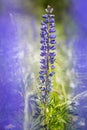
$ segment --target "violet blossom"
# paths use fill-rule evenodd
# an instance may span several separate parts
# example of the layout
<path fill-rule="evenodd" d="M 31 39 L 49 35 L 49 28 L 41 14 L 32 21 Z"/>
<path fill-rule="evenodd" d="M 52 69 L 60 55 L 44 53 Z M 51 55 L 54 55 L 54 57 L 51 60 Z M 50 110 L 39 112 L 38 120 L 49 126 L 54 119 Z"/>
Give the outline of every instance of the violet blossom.
<path fill-rule="evenodd" d="M 41 32 L 40 34 L 41 38 L 40 42 L 41 44 L 40 51 L 41 49 L 40 57 L 41 55 L 40 65 L 41 63 L 40 69 L 40 73 L 39 71 L 40 76 L 39 77 L 41 82 L 41 86 L 40 88 L 42 92 L 42 96 L 44 100 L 45 103 L 48 97 L 48 94 L 51 90 L 52 89 L 52 85 L 51 80 L 53 76 L 55 73 L 54 71 L 55 67 L 54 65 L 56 53 L 55 52 L 56 46 L 55 48 L 56 40 L 55 42 L 56 35 L 54 33 L 56 32 L 55 27 L 55 22 L 54 17 L 56 16 L 52 14 L 53 10 L 53 8 L 52 8 L 48 5 L 46 10 L 46 14 L 41 17 L 44 19 L 41 23 Z"/>

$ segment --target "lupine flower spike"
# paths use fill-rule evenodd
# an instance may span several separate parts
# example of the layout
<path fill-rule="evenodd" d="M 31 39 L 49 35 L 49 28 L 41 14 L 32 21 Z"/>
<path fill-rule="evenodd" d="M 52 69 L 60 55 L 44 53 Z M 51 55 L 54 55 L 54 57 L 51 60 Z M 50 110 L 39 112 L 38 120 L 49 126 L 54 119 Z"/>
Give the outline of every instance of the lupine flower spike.
<path fill-rule="evenodd" d="M 51 13 L 53 12 L 53 8 L 51 8 L 48 4 L 46 11 L 45 9 L 46 13 L 46 14 L 41 17 L 44 19 L 41 23 L 41 34 L 40 32 L 41 39 L 40 44 L 41 42 L 41 49 L 40 47 L 41 52 L 40 54 L 41 58 L 40 63 L 41 63 L 40 70 L 40 75 L 39 77 L 41 82 L 41 86 L 40 88 L 42 92 L 42 96 L 44 103 L 47 102 L 49 92 L 51 91 L 52 85 L 51 81 L 52 77 L 55 73 L 54 70 L 55 66 L 54 65 L 56 53 L 55 55 L 55 48 L 56 50 L 55 46 L 56 42 L 55 40 L 56 36 L 54 33 L 56 32 L 55 27 L 55 22 L 54 18 L 55 16 Z"/>

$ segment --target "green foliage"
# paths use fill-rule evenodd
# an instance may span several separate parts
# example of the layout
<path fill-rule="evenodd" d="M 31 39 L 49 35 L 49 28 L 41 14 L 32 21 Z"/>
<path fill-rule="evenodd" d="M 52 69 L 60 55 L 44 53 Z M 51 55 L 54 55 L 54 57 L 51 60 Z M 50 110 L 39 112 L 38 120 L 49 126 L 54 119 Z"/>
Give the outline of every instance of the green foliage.
<path fill-rule="evenodd" d="M 56 129 L 60 130 L 64 130 L 66 124 L 69 123 L 69 117 L 68 110 L 69 110 L 67 102 L 64 102 L 63 99 L 62 100 L 60 96 L 59 98 L 59 94 L 56 92 L 52 92 L 51 94 L 50 101 L 47 107 L 47 113 L 46 118 L 47 116 L 46 122 L 47 120 L 47 126 L 49 130 L 58 130 Z"/>

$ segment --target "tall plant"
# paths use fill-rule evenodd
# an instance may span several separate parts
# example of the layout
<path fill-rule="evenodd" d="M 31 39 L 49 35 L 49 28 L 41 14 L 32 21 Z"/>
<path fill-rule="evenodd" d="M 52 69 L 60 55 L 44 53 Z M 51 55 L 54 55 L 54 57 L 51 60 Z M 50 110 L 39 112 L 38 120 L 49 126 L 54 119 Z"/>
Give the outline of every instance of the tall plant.
<path fill-rule="evenodd" d="M 40 51 L 41 49 L 41 55 L 40 53 L 41 58 L 40 63 L 41 63 L 40 72 L 39 72 L 40 74 L 39 79 L 40 77 L 41 85 L 40 89 L 41 91 L 41 99 L 44 105 L 44 112 L 45 116 L 46 116 L 48 101 L 49 103 L 49 94 L 52 88 L 52 78 L 55 73 L 54 71 L 55 65 L 54 67 L 55 56 L 56 56 L 55 52 L 56 46 L 55 48 L 56 40 L 55 42 L 56 35 L 54 33 L 56 32 L 55 28 L 55 24 L 54 15 L 52 14 L 53 10 L 53 8 L 52 8 L 48 5 L 46 10 L 46 14 L 42 16 L 44 19 L 41 23 L 41 32 L 40 37 L 41 35 L 41 42 L 40 40 L 41 46 Z M 46 126 L 46 119 L 44 123 L 45 123 Z"/>
<path fill-rule="evenodd" d="M 40 42 L 41 44 L 40 50 L 41 50 L 40 56 L 41 56 L 40 64 L 40 68 L 39 77 L 40 85 L 38 90 L 37 93 L 29 96 L 29 109 L 32 118 L 30 118 L 29 130 L 66 130 L 68 129 L 67 125 L 68 126 L 72 117 L 71 116 L 70 111 L 69 113 L 70 104 L 68 103 L 67 94 L 65 90 L 65 86 L 62 84 L 57 84 L 57 79 L 55 74 L 55 70 L 58 73 L 56 68 L 55 68 L 57 65 L 57 61 L 55 67 L 55 61 L 57 57 L 55 51 L 56 53 L 56 44 L 55 37 L 56 39 L 55 31 L 56 33 L 55 26 L 55 22 L 54 18 L 55 16 L 51 13 L 53 12 L 53 8 L 52 8 L 48 5 L 46 10 L 46 14 L 42 16 L 43 20 L 41 23 L 41 34 L 40 32 L 41 40 Z M 60 86 L 63 89 L 59 90 Z M 54 88 L 56 89 L 53 89 Z"/>

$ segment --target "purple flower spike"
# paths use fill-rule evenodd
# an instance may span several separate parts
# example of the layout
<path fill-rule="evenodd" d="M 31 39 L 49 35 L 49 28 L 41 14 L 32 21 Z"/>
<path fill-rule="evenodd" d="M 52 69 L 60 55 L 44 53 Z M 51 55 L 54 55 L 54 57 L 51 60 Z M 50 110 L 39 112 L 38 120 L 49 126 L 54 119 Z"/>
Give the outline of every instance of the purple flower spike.
<path fill-rule="evenodd" d="M 56 53 L 55 52 L 56 46 L 55 48 L 56 40 L 55 42 L 56 35 L 54 33 L 56 32 L 55 27 L 55 22 L 54 17 L 56 16 L 52 14 L 53 10 L 53 7 L 52 9 L 49 5 L 46 10 L 46 14 L 41 17 L 44 19 L 41 23 L 41 34 L 40 32 L 41 39 L 40 44 L 41 42 L 41 46 L 40 48 L 41 52 L 40 54 L 41 58 L 40 63 L 41 63 L 40 70 L 39 75 L 40 73 L 39 79 L 40 77 L 41 84 L 43 89 L 41 90 L 42 92 L 43 97 L 44 101 L 42 102 L 46 102 L 46 101 L 48 97 L 49 93 L 51 90 L 49 86 L 52 86 L 51 81 L 52 76 L 55 74 L 54 70 L 55 66 L 54 65 Z M 52 72 L 49 71 L 51 70 Z"/>

